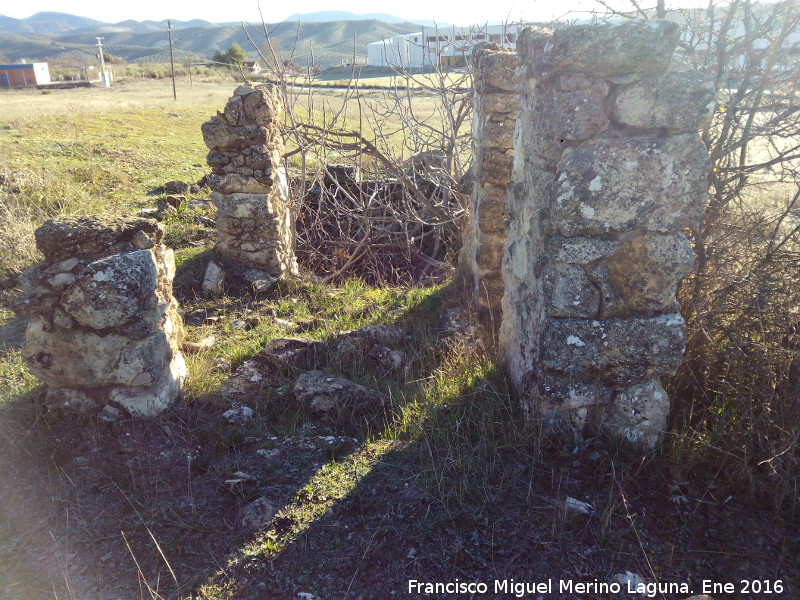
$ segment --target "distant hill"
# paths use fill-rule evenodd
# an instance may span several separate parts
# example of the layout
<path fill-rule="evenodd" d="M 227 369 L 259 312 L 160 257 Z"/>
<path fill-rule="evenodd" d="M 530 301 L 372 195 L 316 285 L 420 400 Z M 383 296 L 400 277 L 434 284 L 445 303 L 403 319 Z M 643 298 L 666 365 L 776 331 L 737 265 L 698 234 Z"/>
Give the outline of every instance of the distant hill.
<path fill-rule="evenodd" d="M 103 36 L 105 50 L 130 62 L 154 62 L 169 54 L 166 22 L 129 20 L 116 23 L 108 23 L 61 13 L 39 13 L 24 20 L 0 16 L 0 51 L 10 62 L 29 61 L 75 61 L 81 54 L 91 61 L 96 52 L 96 36 Z M 268 24 L 274 49 L 281 51 L 285 58 L 292 58 L 303 66 L 313 57 L 316 63 L 328 66 L 352 59 L 354 52 L 360 57 L 365 57 L 367 43 L 396 35 L 420 30 L 420 24 L 389 22 L 378 19 L 344 19 L 328 21 L 301 21 L 298 33 L 298 21 Z M 247 51 L 250 59 L 258 59 L 258 53 L 240 24 L 214 24 L 199 20 L 173 21 L 175 48 L 184 56 L 192 55 L 210 58 L 215 52 L 227 49 L 234 41 Z M 255 44 L 264 48 L 264 36 L 256 29 L 248 30 Z"/>
<path fill-rule="evenodd" d="M 341 21 L 364 20 L 379 20 L 388 23 L 410 23 L 406 19 L 383 13 L 357 14 L 344 11 L 322 11 L 310 13 L 296 13 L 285 19 L 285 22 L 318 22 Z M 446 27 L 452 25 L 444 22 L 439 23 L 429 20 L 414 20 L 413 23 L 427 27 Z"/>

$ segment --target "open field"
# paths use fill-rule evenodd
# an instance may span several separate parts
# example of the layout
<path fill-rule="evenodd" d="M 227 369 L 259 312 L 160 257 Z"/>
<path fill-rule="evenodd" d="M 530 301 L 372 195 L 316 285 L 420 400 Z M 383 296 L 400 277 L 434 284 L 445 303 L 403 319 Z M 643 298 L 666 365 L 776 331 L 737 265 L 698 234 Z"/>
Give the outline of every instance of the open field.
<path fill-rule="evenodd" d="M 78 89 L 43 94 L 33 91 L 0 93 L 0 176 L 0 260 L 4 277 L 0 303 L 0 600 L 85 599 L 387 599 L 407 596 L 409 580 L 441 582 L 547 581 L 608 582 L 630 571 L 650 582 L 685 583 L 687 591 L 655 597 L 682 598 L 702 591 L 701 581 L 780 580 L 787 599 L 800 594 L 800 538 L 795 488 L 778 502 L 762 487 L 770 464 L 754 466 L 752 480 L 742 475 L 740 452 L 722 448 L 720 437 L 679 425 L 658 453 L 641 459 L 605 438 L 585 439 L 577 433 L 547 439 L 534 427 L 526 427 L 495 360 L 493 335 L 479 328 L 477 337 L 452 335 L 439 318 L 447 309 L 462 308 L 467 295 L 458 277 L 432 287 L 371 287 L 354 278 L 335 286 L 290 281 L 266 298 L 205 299 L 198 291 L 215 233 L 201 223 L 215 215 L 205 209 L 186 209 L 165 218 L 168 244 L 175 247 L 179 266 L 174 289 L 186 315 L 188 341 L 216 336 L 212 348 L 188 356 L 190 373 L 183 400 L 156 420 L 103 423 L 94 418 L 45 411 L 42 387 L 26 371 L 20 357 L 20 324 L 6 307 L 16 273 L 37 260 L 31 245 L 32 230 L 50 215 L 102 212 L 129 213 L 155 204 L 168 180 L 198 181 L 207 171 L 200 125 L 224 105 L 235 84 L 179 82 L 177 103 L 168 80 L 122 83 L 110 90 Z M 324 344 L 307 368 L 318 368 L 382 391 L 388 399 L 385 410 L 369 415 L 347 414 L 322 423 L 295 401 L 291 391 L 299 370 L 272 365 L 261 351 L 271 339 L 298 333 Z M 373 324 L 391 325 L 402 333 L 391 345 L 408 358 L 408 370 L 376 369 L 365 352 L 336 353 L 335 344 L 347 331 Z M 241 511 L 256 497 L 266 497 L 278 512 L 256 532 L 242 526 Z M 340 91 L 315 92 L 313 115 L 340 109 Z M 220 416 L 236 402 L 253 408 L 254 419 L 232 424 Z M 592 515 L 566 509 L 567 497 L 592 504 Z M 253 477 L 244 486 L 225 485 L 239 471 Z M 359 112 L 348 108 L 343 124 L 358 125 Z M 249 361 L 236 386 L 226 379 Z M 431 100 L 421 97 L 419 108 L 434 115 Z M 565 593 L 551 597 L 600 597 Z M 188 196 L 203 201 L 207 190 Z"/>

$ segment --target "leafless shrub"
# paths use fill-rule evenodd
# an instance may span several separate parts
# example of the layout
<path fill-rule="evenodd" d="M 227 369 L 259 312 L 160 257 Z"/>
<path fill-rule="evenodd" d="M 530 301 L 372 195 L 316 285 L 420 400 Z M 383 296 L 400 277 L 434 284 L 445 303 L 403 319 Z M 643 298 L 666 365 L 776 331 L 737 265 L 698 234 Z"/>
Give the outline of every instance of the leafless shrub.
<path fill-rule="evenodd" d="M 447 261 L 455 257 L 461 242 L 461 220 L 465 217 L 466 195 L 461 185 L 470 161 L 471 74 L 468 68 L 455 72 L 442 68 L 435 59 L 427 73 L 415 73 L 401 65 L 394 68 L 390 86 L 380 90 L 361 91 L 353 57 L 350 80 L 333 95 L 310 85 L 314 65 L 312 60 L 305 78 L 297 76 L 292 52 L 286 54 L 275 45 L 265 24 L 259 29 L 245 26 L 245 31 L 282 91 L 286 110 L 287 164 L 294 166 L 295 215 L 297 224 L 297 253 L 302 265 L 325 280 L 352 273 L 373 281 L 416 281 L 447 270 Z M 352 167 L 357 175 L 348 183 L 331 176 L 332 165 Z"/>

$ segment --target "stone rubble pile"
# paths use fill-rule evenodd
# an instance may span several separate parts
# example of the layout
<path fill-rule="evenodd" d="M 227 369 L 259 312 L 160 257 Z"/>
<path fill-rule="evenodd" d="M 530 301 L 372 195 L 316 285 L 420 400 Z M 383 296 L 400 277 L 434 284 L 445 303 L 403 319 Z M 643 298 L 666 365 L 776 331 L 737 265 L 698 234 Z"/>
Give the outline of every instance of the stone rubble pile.
<path fill-rule="evenodd" d="M 218 233 L 215 262 L 209 264 L 203 289 L 216 296 L 222 292 L 224 278 L 228 276 L 243 280 L 258 291 L 268 291 L 272 280 L 297 271 L 293 245 L 293 232 L 289 207 L 289 193 L 285 170 L 280 164 L 284 146 L 280 124 L 283 108 L 278 88 L 271 85 L 257 86 L 239 85 L 223 110 L 202 125 L 202 135 L 209 150 L 207 161 L 213 171 L 207 180 L 213 191 L 212 200 L 217 209 L 216 222 Z"/>
<path fill-rule="evenodd" d="M 470 235 L 476 256 L 497 254 L 497 242 L 506 235 L 502 269 L 490 261 L 473 272 L 482 296 L 489 277 L 503 279 L 502 320 L 499 343 L 502 360 L 530 417 L 582 427 L 589 422 L 640 446 L 653 447 L 665 429 L 670 402 L 658 379 L 676 371 L 685 347 L 685 325 L 675 298 L 677 284 L 693 268 L 693 250 L 683 231 L 700 225 L 710 164 L 698 131 L 707 125 L 715 108 L 714 88 L 700 75 L 670 64 L 681 31 L 672 21 L 629 21 L 613 24 L 571 26 L 554 30 L 529 29 L 518 39 L 520 108 L 514 139 L 513 170 L 504 208 L 507 226 L 503 234 L 496 222 L 501 208 L 487 205 L 486 184 L 476 187 Z M 484 85 L 476 105 L 485 107 L 497 94 Z M 484 139 L 480 145 L 491 148 L 509 142 L 505 125 L 496 142 Z M 494 222 L 495 236 L 488 239 L 481 223 Z M 478 125 L 476 140 L 492 133 Z M 488 305 L 500 300 L 496 290 Z M 486 116 L 478 111 L 476 123 Z"/>
<path fill-rule="evenodd" d="M 155 221 L 135 218 L 65 217 L 45 222 L 36 232 L 36 242 L 45 259 L 21 274 L 22 292 L 15 301 L 15 310 L 30 315 L 23 355 L 31 373 L 48 384 L 48 402 L 59 406 L 91 411 L 124 409 L 133 417 L 153 417 L 168 407 L 178 398 L 187 367 L 179 350 L 184 327 L 171 291 L 175 265 L 173 251 L 162 245 L 163 227 Z"/>

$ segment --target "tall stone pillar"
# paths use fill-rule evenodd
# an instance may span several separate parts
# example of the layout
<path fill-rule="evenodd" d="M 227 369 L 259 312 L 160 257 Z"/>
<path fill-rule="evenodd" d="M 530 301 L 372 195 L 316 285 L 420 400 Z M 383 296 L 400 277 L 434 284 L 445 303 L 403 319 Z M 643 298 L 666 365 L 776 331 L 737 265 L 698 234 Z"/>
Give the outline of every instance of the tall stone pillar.
<path fill-rule="evenodd" d="M 293 232 L 289 207 L 289 193 L 285 171 L 281 164 L 284 147 L 280 123 L 283 107 L 278 88 L 269 84 L 255 87 L 240 84 L 221 112 L 202 125 L 202 136 L 210 151 L 206 159 L 212 170 L 210 181 L 213 202 L 217 209 L 216 222 L 218 233 L 215 260 L 209 266 L 204 287 L 213 294 L 221 291 L 221 277 L 223 273 L 258 286 L 269 280 L 297 271 L 293 243 Z"/>
<path fill-rule="evenodd" d="M 506 240 L 505 221 L 506 187 L 511 177 L 513 162 L 514 130 L 519 107 L 515 75 L 518 59 L 516 54 L 488 46 L 477 48 L 474 55 L 473 136 L 473 168 L 474 182 L 470 200 L 470 220 L 467 226 L 462 260 L 471 279 L 474 303 L 481 313 L 490 313 L 498 324 L 500 320 L 500 301 L 503 294 L 502 255 Z"/>
<path fill-rule="evenodd" d="M 181 383 L 188 372 L 179 349 L 184 328 L 172 292 L 175 264 L 173 252 L 162 244 L 163 228 L 155 221 L 135 218 L 67 217 L 48 221 L 36 231 L 36 243 L 46 260 L 21 273 L 22 294 L 15 301 L 15 311 L 31 315 L 22 355 L 31 373 L 48 384 L 48 402 L 61 407 L 90 411 L 108 407 L 107 412 L 118 413 L 120 406 L 134 417 L 153 417 L 171 405 L 179 397 Z"/>
<path fill-rule="evenodd" d="M 693 269 L 693 250 L 683 230 L 698 226 L 703 214 L 710 163 L 698 132 L 714 112 L 714 91 L 699 74 L 669 64 L 680 35 L 678 25 L 668 21 L 633 21 L 612 24 L 571 26 L 552 31 L 528 30 L 519 39 L 523 94 L 514 151 L 515 163 L 508 196 L 508 237 L 503 269 L 505 288 L 499 352 L 530 417 L 582 426 L 589 420 L 616 435 L 647 448 L 655 445 L 665 428 L 670 404 L 658 378 L 674 373 L 683 358 L 686 327 L 675 298 L 677 283 Z"/>

